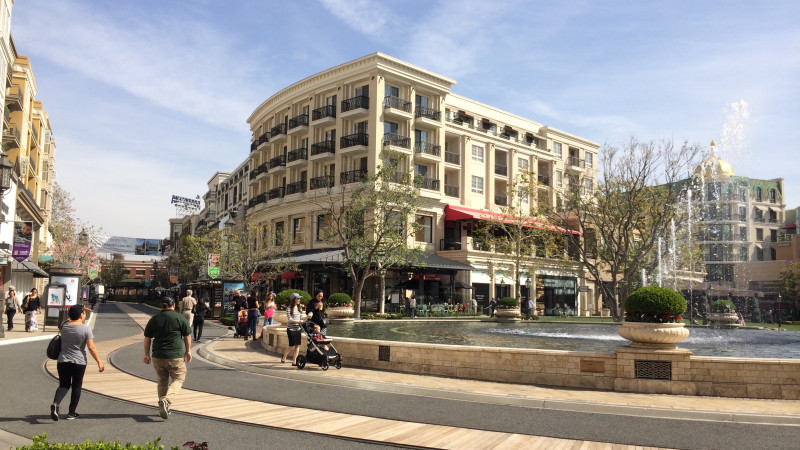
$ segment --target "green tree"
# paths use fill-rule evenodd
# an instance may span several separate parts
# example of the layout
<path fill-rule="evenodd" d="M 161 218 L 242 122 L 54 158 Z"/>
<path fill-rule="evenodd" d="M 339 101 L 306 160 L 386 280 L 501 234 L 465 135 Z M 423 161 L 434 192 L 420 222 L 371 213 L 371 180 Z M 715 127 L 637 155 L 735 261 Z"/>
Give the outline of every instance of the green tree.
<path fill-rule="evenodd" d="M 582 180 L 576 180 L 567 187 L 562 208 L 556 207 L 549 213 L 552 220 L 567 228 L 576 227 L 586 235 L 588 231 L 596 237 L 597 246 L 578 246 L 585 269 L 601 291 L 605 303 L 615 321 L 622 321 L 625 313 L 623 300 L 638 286 L 642 269 L 653 270 L 658 238 L 668 236 L 673 222 L 679 227 L 686 218 L 681 200 L 686 190 L 684 185 L 679 183 L 696 164 L 699 148 L 685 144 L 677 148 L 671 140 L 641 142 L 633 138 L 622 147 L 606 146 L 601 150 L 600 161 L 596 190 L 590 193 L 581 191 Z"/>
<path fill-rule="evenodd" d="M 219 241 L 220 247 L 220 260 L 221 272 L 231 277 L 243 280 L 248 289 L 255 285 L 271 280 L 277 279 L 284 272 L 294 270 L 296 266 L 291 255 L 291 243 L 284 239 L 273 239 L 269 227 L 253 224 L 249 222 L 241 221 L 225 228 L 221 233 Z"/>
<path fill-rule="evenodd" d="M 409 244 L 421 226 L 415 219 L 420 203 L 418 188 L 421 178 L 414 179 L 410 171 L 401 169 L 402 156 L 383 153 L 383 162 L 374 175 L 363 174 L 357 179 L 349 179 L 319 194 L 313 200 L 325 217 L 328 233 L 325 237 L 343 247 L 342 267 L 350 276 L 353 286 L 354 317 L 360 317 L 362 292 L 367 280 L 382 273 L 387 268 L 407 266 L 418 260 L 422 250 Z"/>
<path fill-rule="evenodd" d="M 107 259 L 101 260 L 101 270 L 100 275 L 102 283 L 110 288 L 120 285 L 122 280 L 127 272 L 124 266 L 124 257 L 120 254 L 115 254 Z"/>
<path fill-rule="evenodd" d="M 779 272 L 779 277 L 781 281 L 780 287 L 780 291 L 784 305 L 791 305 L 795 312 L 800 308 L 800 261 L 789 262 L 788 266 Z"/>

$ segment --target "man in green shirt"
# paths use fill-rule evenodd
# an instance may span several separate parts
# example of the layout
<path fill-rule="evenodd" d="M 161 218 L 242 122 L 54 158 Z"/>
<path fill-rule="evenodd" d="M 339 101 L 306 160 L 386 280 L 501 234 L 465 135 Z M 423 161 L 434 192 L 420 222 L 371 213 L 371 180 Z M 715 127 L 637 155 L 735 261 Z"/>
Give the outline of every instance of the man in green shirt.
<path fill-rule="evenodd" d="M 164 419 L 168 418 L 170 411 L 169 409 L 174 397 L 181 388 L 186 376 L 186 363 L 190 362 L 192 358 L 190 349 L 191 341 L 191 330 L 187 319 L 181 314 L 175 311 L 175 301 L 170 297 L 165 297 L 161 303 L 161 311 L 149 320 L 144 331 L 144 364 L 151 364 L 151 345 L 152 347 L 152 362 L 158 378 L 159 415 Z"/>

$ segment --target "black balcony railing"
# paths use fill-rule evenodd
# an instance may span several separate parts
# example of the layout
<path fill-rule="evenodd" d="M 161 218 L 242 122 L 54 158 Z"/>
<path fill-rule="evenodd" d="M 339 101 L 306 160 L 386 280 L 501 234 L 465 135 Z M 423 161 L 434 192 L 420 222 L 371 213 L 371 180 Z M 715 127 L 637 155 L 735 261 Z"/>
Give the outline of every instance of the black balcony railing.
<path fill-rule="evenodd" d="M 439 121 L 442 113 L 438 110 L 429 107 L 423 106 L 417 106 L 415 110 L 415 118 L 427 118 L 435 121 Z"/>
<path fill-rule="evenodd" d="M 307 148 L 298 148 L 287 153 L 287 162 L 290 163 L 295 161 L 304 160 L 308 160 L 308 152 Z"/>
<path fill-rule="evenodd" d="M 327 153 L 331 153 L 331 154 L 335 153 L 335 141 L 331 140 L 332 141 L 323 141 L 318 143 L 312 144 L 311 149 L 311 156 L 314 156 Z"/>
<path fill-rule="evenodd" d="M 455 197 L 459 197 L 460 195 L 460 191 L 459 186 L 449 185 L 445 185 L 444 188 L 444 192 L 446 196 Z"/>
<path fill-rule="evenodd" d="M 440 239 L 440 251 L 451 250 L 461 250 L 461 241 L 458 239 Z"/>
<path fill-rule="evenodd" d="M 409 184 L 413 178 L 410 172 L 395 172 L 385 176 L 384 179 L 387 181 L 400 184 Z"/>
<path fill-rule="evenodd" d="M 386 96 L 384 100 L 384 108 L 388 108 L 397 109 L 407 112 L 411 112 L 411 102 L 405 99 L 393 96 Z"/>
<path fill-rule="evenodd" d="M 414 147 L 415 153 L 421 153 L 434 156 L 439 157 L 441 153 L 441 146 L 433 143 L 421 141 L 416 141 Z"/>
<path fill-rule="evenodd" d="M 298 193 L 304 193 L 307 189 L 307 185 L 306 181 L 300 181 L 296 182 L 290 183 L 286 185 L 286 195 L 290 195 Z"/>
<path fill-rule="evenodd" d="M 435 179 L 423 177 L 415 177 L 415 184 L 419 187 L 423 189 L 432 190 L 440 190 L 440 179 Z"/>
<path fill-rule="evenodd" d="M 495 174 L 503 176 L 507 176 L 508 174 L 508 166 L 504 164 L 495 164 Z"/>
<path fill-rule="evenodd" d="M 357 169 L 359 170 L 346 171 L 340 173 L 340 184 L 347 184 L 357 182 L 365 181 L 367 176 L 367 170 Z"/>
<path fill-rule="evenodd" d="M 279 187 L 271 189 L 268 192 L 268 196 L 269 200 L 277 199 L 279 198 L 283 198 L 285 192 L 284 187 Z"/>
<path fill-rule="evenodd" d="M 356 133 L 349 135 L 340 137 L 340 145 L 342 149 L 359 145 L 363 145 L 364 146 L 368 145 L 368 133 Z"/>
<path fill-rule="evenodd" d="M 308 114 L 301 114 L 290 119 L 288 123 L 288 129 L 292 129 L 296 128 L 300 126 L 308 126 Z"/>
<path fill-rule="evenodd" d="M 334 177 L 331 175 L 323 175 L 325 176 L 315 177 L 310 179 L 309 189 L 313 190 L 317 189 L 333 187 L 334 185 Z"/>
<path fill-rule="evenodd" d="M 255 141 L 251 143 L 251 152 L 256 150 L 259 144 L 258 145 L 258 141 Z"/>
<path fill-rule="evenodd" d="M 549 186 L 551 185 L 551 181 L 549 176 L 538 175 L 538 183 L 541 185 Z"/>
<path fill-rule="evenodd" d="M 279 156 L 271 158 L 269 162 L 269 165 L 270 169 L 274 169 L 280 167 L 285 167 L 286 163 L 286 156 L 284 155 L 279 155 Z"/>
<path fill-rule="evenodd" d="M 281 123 L 271 128 L 270 133 L 271 137 L 274 138 L 277 136 L 281 135 L 285 135 L 287 130 L 287 126 L 285 123 Z"/>
<path fill-rule="evenodd" d="M 507 206 L 507 196 L 505 195 L 496 194 L 495 197 L 495 204 L 501 206 Z"/>
<path fill-rule="evenodd" d="M 341 105 L 341 111 L 342 113 L 357 109 L 368 109 L 369 105 L 369 97 L 365 96 L 359 96 L 348 99 L 342 100 Z"/>
<path fill-rule="evenodd" d="M 584 166 L 584 161 L 577 157 L 571 156 L 569 157 L 568 158 L 568 163 L 569 165 L 574 167 L 583 168 Z"/>
<path fill-rule="evenodd" d="M 411 141 L 409 137 L 393 133 L 384 133 L 383 144 L 384 146 L 389 145 L 410 149 L 410 141 Z"/>
<path fill-rule="evenodd" d="M 312 110 L 312 120 L 318 120 L 329 117 L 334 118 L 336 117 L 336 109 L 335 105 L 328 105 Z"/>
<path fill-rule="evenodd" d="M 445 161 L 449 163 L 458 164 L 460 164 L 460 154 L 455 152 L 451 152 L 445 151 Z"/>
<path fill-rule="evenodd" d="M 265 143 L 267 143 L 269 140 L 269 136 L 270 136 L 269 132 L 268 132 L 261 134 L 258 139 L 258 145 Z"/>

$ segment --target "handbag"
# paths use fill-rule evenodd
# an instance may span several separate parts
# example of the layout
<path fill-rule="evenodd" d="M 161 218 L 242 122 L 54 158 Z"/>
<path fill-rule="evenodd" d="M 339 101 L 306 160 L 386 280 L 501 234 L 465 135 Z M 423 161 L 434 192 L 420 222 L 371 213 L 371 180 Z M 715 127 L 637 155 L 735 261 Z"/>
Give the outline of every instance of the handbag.
<path fill-rule="evenodd" d="M 61 348 L 61 338 L 60 333 L 52 338 L 47 347 L 46 353 L 48 358 L 53 360 L 57 360 L 60 354 Z"/>

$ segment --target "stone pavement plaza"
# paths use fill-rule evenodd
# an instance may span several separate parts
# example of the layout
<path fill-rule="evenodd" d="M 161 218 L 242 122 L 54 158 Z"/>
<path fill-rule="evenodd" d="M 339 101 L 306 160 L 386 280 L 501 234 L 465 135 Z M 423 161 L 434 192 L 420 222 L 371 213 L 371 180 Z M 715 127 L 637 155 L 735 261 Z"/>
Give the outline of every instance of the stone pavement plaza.
<path fill-rule="evenodd" d="M 240 371 L 306 382 L 349 387 L 363 390 L 531 408 L 661 418 L 672 418 L 758 424 L 800 425 L 800 401 L 763 400 L 665 395 L 648 395 L 586 390 L 545 388 L 528 385 L 517 385 L 351 368 L 331 369 L 325 372 L 313 364 L 300 371 L 288 364 L 280 364 L 280 355 L 265 351 L 258 342 L 227 338 L 218 338 L 194 348 L 200 357 L 219 365 Z M 320 410 L 244 399 L 184 388 L 172 408 L 174 412 L 266 427 L 333 436 L 376 444 L 433 448 L 592 448 L 647 448 L 600 442 L 586 441 L 431 424 Z M 103 375 L 87 369 L 84 389 L 111 398 L 148 406 L 156 405 L 155 383 L 121 370 L 113 364 L 112 353 L 132 345 L 141 345 L 141 333 L 130 336 L 97 343 L 98 350 L 107 364 Z M 151 315 L 125 304 L 117 304 L 119 308 L 142 327 Z M 31 442 L 26 438 L 0 432 L 0 446 L 19 445 Z M 47 361 L 44 367 L 55 377 L 55 361 Z M 7 339 L 35 339 L 38 337 L 7 335 Z M 51 332 L 40 333 L 38 339 L 48 339 Z M 102 314 L 95 314 L 92 320 L 102 320 Z M 311 414 L 315 421 L 306 420 Z"/>

